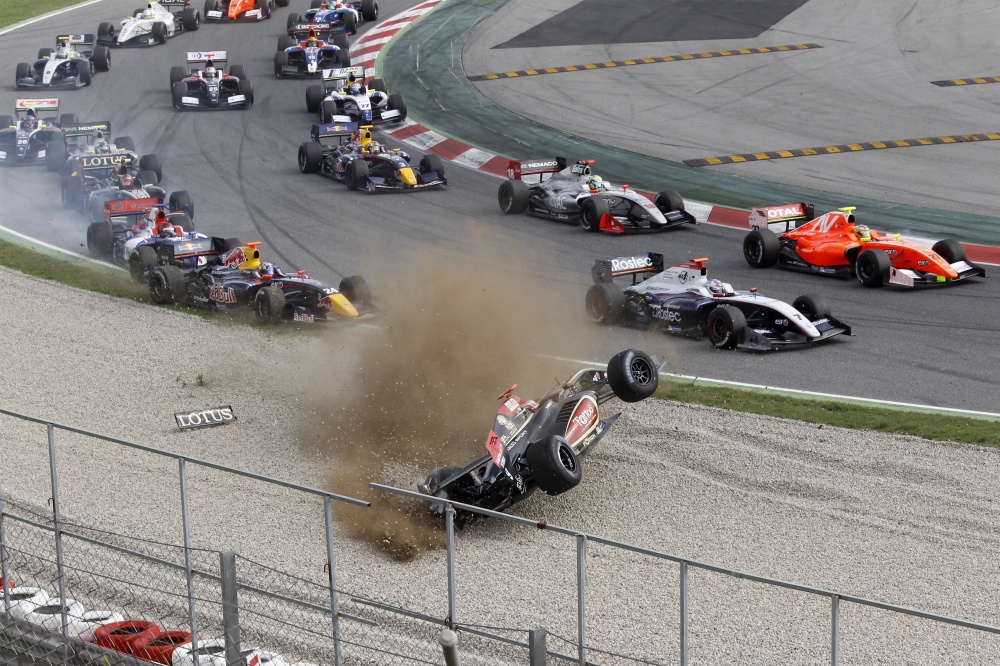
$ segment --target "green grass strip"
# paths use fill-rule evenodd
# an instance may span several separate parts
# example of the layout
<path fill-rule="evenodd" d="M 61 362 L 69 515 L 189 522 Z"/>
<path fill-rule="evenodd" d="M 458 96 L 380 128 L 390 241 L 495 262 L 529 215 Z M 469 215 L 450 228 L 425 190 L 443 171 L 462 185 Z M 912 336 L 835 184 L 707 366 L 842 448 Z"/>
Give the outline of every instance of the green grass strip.
<path fill-rule="evenodd" d="M 79 4 L 81 0 L 1 0 L 0 5 L 0 28 L 4 28 L 37 16 L 40 16 L 49 12 Z"/>

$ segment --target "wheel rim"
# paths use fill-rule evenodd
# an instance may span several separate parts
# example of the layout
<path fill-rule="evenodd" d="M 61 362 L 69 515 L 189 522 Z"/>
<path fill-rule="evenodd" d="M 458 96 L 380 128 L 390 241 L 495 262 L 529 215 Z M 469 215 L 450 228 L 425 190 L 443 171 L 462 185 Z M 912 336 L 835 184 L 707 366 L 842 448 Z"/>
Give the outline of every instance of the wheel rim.
<path fill-rule="evenodd" d="M 168 302 L 169 300 L 166 293 L 164 282 L 160 273 L 155 273 L 151 276 L 150 289 L 154 299 L 160 302 Z"/>
<path fill-rule="evenodd" d="M 746 250 L 748 259 L 749 258 L 753 264 L 760 263 L 763 252 L 762 243 L 756 239 L 749 242 Z"/>
<path fill-rule="evenodd" d="M 572 472 L 576 470 L 576 462 L 571 449 L 565 444 L 561 443 L 558 450 L 558 455 L 560 463 L 565 469 Z"/>
<path fill-rule="evenodd" d="M 728 328 L 722 318 L 722 317 L 717 316 L 712 318 L 709 323 L 709 335 L 713 342 L 718 343 L 725 341 L 728 332 Z"/>
<path fill-rule="evenodd" d="M 512 206 L 512 197 L 505 187 L 500 192 L 499 197 L 500 201 L 500 205 L 503 211 L 506 212 L 510 211 Z"/>
<path fill-rule="evenodd" d="M 857 273 L 859 278 L 862 282 L 866 282 L 870 280 L 872 275 L 872 269 L 867 258 L 863 257 L 859 259 L 857 266 Z"/>
<path fill-rule="evenodd" d="M 304 171 L 306 162 L 305 151 L 300 149 L 298 156 L 298 160 L 300 171 Z"/>
<path fill-rule="evenodd" d="M 649 363 L 645 359 L 637 357 L 633 359 L 630 365 L 630 372 L 633 378 L 639 385 L 646 386 L 652 382 L 654 374 L 653 369 Z"/>

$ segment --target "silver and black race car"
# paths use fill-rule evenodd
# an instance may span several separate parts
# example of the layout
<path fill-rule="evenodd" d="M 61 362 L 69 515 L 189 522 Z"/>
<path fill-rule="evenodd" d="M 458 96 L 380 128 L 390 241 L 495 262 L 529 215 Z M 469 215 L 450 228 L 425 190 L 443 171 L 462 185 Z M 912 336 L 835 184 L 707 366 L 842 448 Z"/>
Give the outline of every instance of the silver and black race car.
<path fill-rule="evenodd" d="M 301 144 L 298 151 L 298 165 L 302 173 L 318 173 L 346 184 L 349 189 L 373 192 L 389 190 L 413 190 L 447 185 L 443 162 L 437 154 L 427 154 L 422 157 L 416 170 L 412 167 L 410 154 L 397 149 L 390 149 L 373 140 L 370 126 L 360 126 L 344 116 L 338 124 L 314 125 L 312 129 L 312 141 Z"/>
<path fill-rule="evenodd" d="M 55 98 L 48 99 L 16 99 L 15 104 L 15 116 L 6 115 L 0 116 L 0 162 L 18 165 L 37 163 L 48 159 L 48 148 L 51 142 L 60 136 L 62 125 L 71 125 L 77 122 L 75 114 L 58 114 L 59 100 Z"/>
<path fill-rule="evenodd" d="M 176 35 L 183 31 L 195 31 L 200 27 L 201 15 L 198 10 L 190 6 L 190 0 L 150 0 L 145 8 L 136 9 L 131 16 L 122 20 L 118 26 L 111 22 L 101 22 L 97 35 L 98 43 L 116 47 L 135 46 L 148 46 L 165 43 L 167 39 Z"/>
<path fill-rule="evenodd" d="M 658 387 L 658 369 L 656 361 L 642 351 L 629 349 L 616 354 L 605 368 L 587 368 L 555 387 L 539 400 L 523 400 L 514 394 L 516 384 L 499 396 L 500 406 L 486 441 L 487 454 L 463 467 L 440 467 L 431 472 L 418 488 L 423 494 L 495 511 L 501 511 L 526 498 L 539 489 L 550 495 L 558 495 L 573 489 L 582 479 L 581 459 L 590 453 L 607 433 L 621 414 L 604 415 L 605 403 L 616 397 L 625 402 L 637 402 L 652 396 Z M 456 514 L 456 525 L 462 526 L 475 520 L 480 514 L 460 510 Z M 440 511 L 443 505 L 431 505 Z"/>
<path fill-rule="evenodd" d="M 90 85 L 94 73 L 110 71 L 110 51 L 106 45 L 95 45 L 95 37 L 92 33 L 82 35 L 59 35 L 56 39 L 56 48 L 40 48 L 36 63 L 20 63 L 16 66 L 15 83 L 17 88 L 81 87 Z"/>
<path fill-rule="evenodd" d="M 593 160 L 579 161 L 569 165 L 564 157 L 509 162 L 508 179 L 499 186 L 498 203 L 504 214 L 530 214 L 555 220 L 578 223 L 586 231 L 615 233 L 660 231 L 686 224 L 697 224 L 695 217 L 686 211 L 683 199 L 675 190 L 660 191 L 652 201 L 642 194 L 626 186 L 615 187 L 592 171 Z M 530 183 L 523 180 L 526 176 L 536 180 Z"/>
<path fill-rule="evenodd" d="M 199 109 L 248 108 L 254 103 L 254 95 L 251 82 L 247 79 L 245 67 L 241 65 L 231 65 L 226 72 L 227 51 L 213 51 L 209 52 L 187 52 L 187 68 L 180 66 L 172 67 L 170 73 L 171 94 L 174 108 L 178 110 Z M 205 68 L 192 67 L 203 63 Z"/>
<path fill-rule="evenodd" d="M 595 322 L 607 325 L 620 324 L 644 329 L 655 328 L 676 335 L 698 338 L 705 336 L 719 349 L 742 349 L 762 351 L 809 345 L 841 335 L 851 335 L 851 328 L 831 315 L 830 308 L 819 295 L 803 295 L 790 304 L 758 294 L 756 290 L 737 291 L 729 284 L 707 277 L 706 258 L 694 259 L 665 270 L 661 253 L 647 253 L 618 258 L 598 260 L 592 269 L 593 284 L 586 294 L 586 311 Z M 613 282 L 615 277 L 631 276 L 632 284 L 623 288 Z"/>

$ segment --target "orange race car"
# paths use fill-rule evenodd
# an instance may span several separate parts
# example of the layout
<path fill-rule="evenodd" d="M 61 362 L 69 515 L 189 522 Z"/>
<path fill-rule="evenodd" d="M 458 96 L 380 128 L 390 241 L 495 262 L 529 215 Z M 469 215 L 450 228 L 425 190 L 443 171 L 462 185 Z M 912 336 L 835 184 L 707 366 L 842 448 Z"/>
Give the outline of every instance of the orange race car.
<path fill-rule="evenodd" d="M 856 223 L 852 207 L 846 207 L 814 218 L 813 206 L 802 202 L 775 206 L 753 208 L 749 219 L 752 230 L 744 239 L 743 248 L 745 260 L 752 266 L 760 268 L 778 265 L 790 269 L 848 278 L 855 275 L 863 286 L 877 287 L 887 283 L 907 287 L 944 285 L 976 276 L 987 276 L 983 268 L 967 260 L 965 250 L 957 241 L 950 239 L 940 240 L 930 246 L 901 238 L 899 234 L 889 234 L 871 230 L 865 225 Z M 776 233 L 770 226 L 782 224 L 785 230 Z"/>

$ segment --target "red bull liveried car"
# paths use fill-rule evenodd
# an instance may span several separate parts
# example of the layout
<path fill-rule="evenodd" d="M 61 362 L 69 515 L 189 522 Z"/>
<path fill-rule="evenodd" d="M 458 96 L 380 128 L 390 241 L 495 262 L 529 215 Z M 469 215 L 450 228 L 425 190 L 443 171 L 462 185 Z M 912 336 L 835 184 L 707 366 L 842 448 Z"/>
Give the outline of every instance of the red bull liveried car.
<path fill-rule="evenodd" d="M 539 489 L 550 495 L 558 495 L 573 489 L 582 479 L 581 461 L 607 433 L 621 414 L 604 415 L 605 404 L 616 397 L 625 402 L 637 402 L 652 396 L 658 387 L 657 361 L 642 351 L 629 349 L 616 354 L 605 368 L 585 368 L 551 390 L 539 400 L 523 400 L 514 394 L 516 383 L 497 398 L 501 403 L 486 441 L 487 454 L 464 467 L 441 467 L 430 473 L 418 489 L 425 494 L 494 511 L 502 511 L 529 496 Z M 478 514 L 460 510 L 456 515 L 457 525 L 469 524 Z M 434 508 L 439 511 L 444 505 L 436 504 Z"/>

